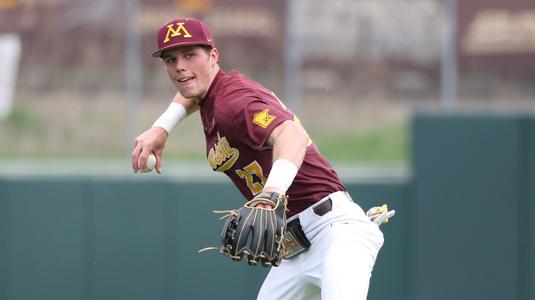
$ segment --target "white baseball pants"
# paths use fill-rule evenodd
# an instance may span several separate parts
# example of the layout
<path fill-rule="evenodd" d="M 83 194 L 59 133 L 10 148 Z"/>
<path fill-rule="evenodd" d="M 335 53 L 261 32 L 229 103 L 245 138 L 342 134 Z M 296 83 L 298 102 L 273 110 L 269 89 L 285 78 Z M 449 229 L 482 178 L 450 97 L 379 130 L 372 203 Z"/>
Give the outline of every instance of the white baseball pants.
<path fill-rule="evenodd" d="M 336 192 L 328 196 L 332 201 L 332 210 L 323 216 L 316 215 L 311 206 L 298 215 L 305 234 L 311 243 L 311 247 L 306 251 L 288 260 L 283 260 L 279 267 L 272 267 L 263 284 L 258 295 L 258 300 L 287 300 L 312 299 L 335 300 L 352 299 L 365 300 L 367 296 L 371 274 L 378 253 L 383 243 L 383 235 L 376 223 L 371 222 L 360 207 L 351 198 L 347 192 Z"/>

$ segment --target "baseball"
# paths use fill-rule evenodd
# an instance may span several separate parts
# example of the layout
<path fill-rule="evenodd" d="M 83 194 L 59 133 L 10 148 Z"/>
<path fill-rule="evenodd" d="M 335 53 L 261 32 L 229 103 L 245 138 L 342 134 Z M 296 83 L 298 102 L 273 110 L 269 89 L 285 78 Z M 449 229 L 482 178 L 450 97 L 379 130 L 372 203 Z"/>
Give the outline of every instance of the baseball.
<path fill-rule="evenodd" d="M 154 154 L 150 154 L 147 159 L 146 166 L 143 171 L 144 172 L 151 172 L 154 168 L 156 165 L 156 158 Z"/>

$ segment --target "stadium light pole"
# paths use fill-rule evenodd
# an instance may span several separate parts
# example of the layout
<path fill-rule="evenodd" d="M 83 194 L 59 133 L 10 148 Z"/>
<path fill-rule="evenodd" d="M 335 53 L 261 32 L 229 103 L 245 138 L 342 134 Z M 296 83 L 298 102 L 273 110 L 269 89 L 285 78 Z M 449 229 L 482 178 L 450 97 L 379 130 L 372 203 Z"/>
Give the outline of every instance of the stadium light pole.
<path fill-rule="evenodd" d="M 301 40 L 299 32 L 299 27 L 301 24 L 300 12 L 297 6 L 299 1 L 297 0 L 286 0 L 286 29 L 285 56 L 285 100 L 290 108 L 295 114 L 299 115 L 301 111 L 301 80 L 302 50 Z"/>
<path fill-rule="evenodd" d="M 128 156 L 133 146 L 133 141 L 138 130 L 139 110 L 139 106 L 141 90 L 141 73 L 140 50 L 140 39 L 136 20 L 139 8 L 139 0 L 126 0 L 125 11 L 126 15 L 125 30 L 126 39 L 125 58 L 126 103 L 127 103 L 127 136 L 126 147 Z"/>
<path fill-rule="evenodd" d="M 458 79 L 457 56 L 457 0 L 443 0 L 443 16 L 441 51 L 441 83 L 440 88 L 441 106 L 442 110 L 452 110 L 456 108 L 458 103 Z"/>

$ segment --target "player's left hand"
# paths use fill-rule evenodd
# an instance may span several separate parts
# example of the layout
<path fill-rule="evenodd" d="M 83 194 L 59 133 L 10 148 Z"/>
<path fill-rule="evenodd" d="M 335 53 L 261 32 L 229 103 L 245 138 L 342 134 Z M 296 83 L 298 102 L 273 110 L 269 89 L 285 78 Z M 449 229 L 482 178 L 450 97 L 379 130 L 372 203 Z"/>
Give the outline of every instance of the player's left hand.
<path fill-rule="evenodd" d="M 379 225 L 383 224 L 388 223 L 389 219 L 395 215 L 395 210 L 390 210 L 389 212 L 387 204 L 383 204 L 382 206 L 378 207 L 373 207 L 368 210 L 366 214 L 371 221 L 374 222 Z"/>
<path fill-rule="evenodd" d="M 226 211 L 214 211 L 217 213 L 227 213 L 227 217 L 221 236 L 221 247 L 217 248 L 211 247 L 200 250 L 200 252 L 207 250 L 218 250 L 224 255 L 229 257 L 234 260 L 238 261 L 244 259 L 251 265 L 255 265 L 260 263 L 264 266 L 278 266 L 282 259 L 282 243 L 284 236 L 286 225 L 286 219 L 285 214 L 287 202 L 286 196 L 273 192 L 261 192 L 242 207 L 236 210 Z"/>

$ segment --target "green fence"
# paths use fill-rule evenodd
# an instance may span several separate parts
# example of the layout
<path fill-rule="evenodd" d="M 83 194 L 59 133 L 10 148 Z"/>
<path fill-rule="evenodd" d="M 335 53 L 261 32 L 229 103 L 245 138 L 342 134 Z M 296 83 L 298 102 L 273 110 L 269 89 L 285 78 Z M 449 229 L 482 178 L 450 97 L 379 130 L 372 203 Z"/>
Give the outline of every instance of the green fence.
<path fill-rule="evenodd" d="M 178 182 L 167 178 L 149 179 L 86 177 L 0 177 L 0 300 L 43 299 L 64 300 L 89 299 L 254 299 L 267 270 L 228 260 L 215 253 L 197 254 L 199 248 L 217 245 L 221 224 L 210 210 L 238 207 L 242 200 L 236 189 L 228 182 Z M 535 299 L 535 221 L 531 220 L 535 213 L 535 118 L 525 114 L 417 114 L 413 120 L 412 141 L 411 177 L 391 182 L 347 182 L 348 190 L 363 209 L 386 202 L 399 213 L 389 224 L 382 226 L 385 242 L 372 277 L 369 299 L 441 300 L 446 299 L 524 300 Z"/>
<path fill-rule="evenodd" d="M 237 207 L 241 202 L 241 197 L 230 183 L 188 183 L 163 180 L 129 180 L 82 178 L 19 178 L 2 180 L 1 223 L 2 250 L 0 254 L 1 299 L 221 299 L 253 299 L 267 271 L 261 267 L 251 267 L 244 263 L 235 263 L 215 253 L 198 254 L 197 249 L 217 245 L 222 222 L 210 211 L 215 208 L 222 209 Z M 394 291 L 403 292 L 402 275 L 403 261 L 402 252 L 395 248 L 403 243 L 403 217 L 399 216 L 395 223 L 385 230 L 388 239 L 374 277 L 376 299 L 383 299 Z M 349 185 L 355 194 L 370 204 L 388 200 L 392 206 L 402 206 L 405 195 L 404 185 Z M 390 289 L 383 289 L 381 282 L 395 282 Z M 394 269 L 390 264 L 398 265 Z"/>
<path fill-rule="evenodd" d="M 414 248 L 410 299 L 497 299 L 535 299 L 534 229 L 535 197 L 535 172 L 535 117 L 526 115 L 487 113 L 479 114 L 419 114 L 413 121 L 413 180 L 411 184 L 414 194 L 410 202 L 414 210 L 411 217 Z"/>

